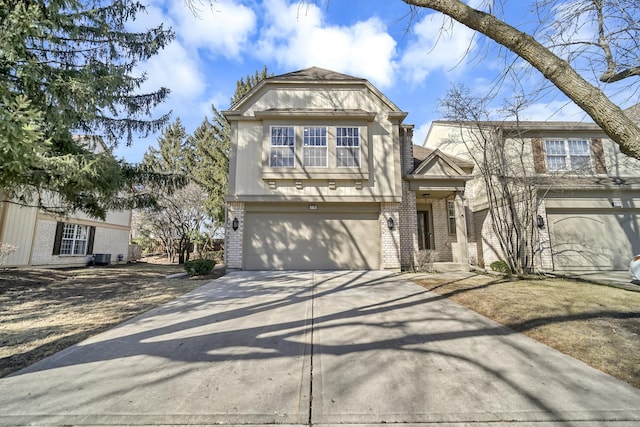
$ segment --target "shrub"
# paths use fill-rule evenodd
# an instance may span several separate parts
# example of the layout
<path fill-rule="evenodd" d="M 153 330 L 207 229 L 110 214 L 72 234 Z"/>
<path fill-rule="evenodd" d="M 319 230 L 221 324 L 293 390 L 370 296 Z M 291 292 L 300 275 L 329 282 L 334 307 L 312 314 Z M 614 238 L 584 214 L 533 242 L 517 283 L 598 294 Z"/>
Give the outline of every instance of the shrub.
<path fill-rule="evenodd" d="M 416 256 L 416 260 L 414 266 L 414 271 L 419 272 L 434 273 L 433 265 L 436 260 L 438 255 L 436 251 L 432 250 L 419 250 Z"/>
<path fill-rule="evenodd" d="M 191 276 L 196 276 L 209 274 L 214 268 L 216 263 L 215 260 L 201 259 L 194 260 L 188 261 L 184 264 L 186 272 Z"/>
<path fill-rule="evenodd" d="M 511 270 L 509 266 L 505 261 L 502 260 L 493 261 L 490 265 L 491 270 L 494 271 L 503 273 L 508 274 L 512 274 Z"/>

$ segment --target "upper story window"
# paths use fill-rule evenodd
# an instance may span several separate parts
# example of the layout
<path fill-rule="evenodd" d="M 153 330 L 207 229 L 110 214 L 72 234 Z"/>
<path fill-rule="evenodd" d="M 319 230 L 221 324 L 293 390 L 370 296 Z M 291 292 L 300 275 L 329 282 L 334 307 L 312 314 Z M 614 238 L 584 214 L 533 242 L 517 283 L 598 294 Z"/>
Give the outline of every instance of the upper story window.
<path fill-rule="evenodd" d="M 336 159 L 337 167 L 360 167 L 360 147 L 359 128 L 355 127 L 336 127 Z"/>
<path fill-rule="evenodd" d="M 303 163 L 305 167 L 328 167 L 327 127 L 304 127 L 303 144 Z"/>
<path fill-rule="evenodd" d="M 60 255 L 85 255 L 87 251 L 87 245 L 89 233 L 89 227 L 84 225 L 66 223 L 64 226 L 60 250 Z"/>
<path fill-rule="evenodd" d="M 295 131 L 293 126 L 272 126 L 271 129 L 270 152 L 270 158 L 269 162 L 271 167 L 295 167 Z"/>
<path fill-rule="evenodd" d="M 591 163 L 590 146 L 589 141 L 581 139 L 571 139 L 569 140 L 545 140 L 546 163 L 548 171 L 591 171 Z"/>

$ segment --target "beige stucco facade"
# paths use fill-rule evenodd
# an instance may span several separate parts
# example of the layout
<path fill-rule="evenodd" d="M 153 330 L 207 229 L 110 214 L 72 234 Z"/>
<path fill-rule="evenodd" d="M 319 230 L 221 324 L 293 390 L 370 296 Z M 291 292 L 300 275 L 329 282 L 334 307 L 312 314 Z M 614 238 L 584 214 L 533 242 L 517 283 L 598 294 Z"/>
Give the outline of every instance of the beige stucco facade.
<path fill-rule="evenodd" d="M 509 158 L 523 170 L 525 175 L 536 183 L 535 217 L 539 217 L 542 225 L 536 226 L 535 257 L 534 267 L 541 271 L 574 270 L 625 270 L 634 254 L 640 253 L 640 161 L 621 154 L 618 148 L 594 123 L 542 122 L 505 123 L 489 122 L 469 124 L 442 121 L 433 123 L 424 145 L 473 162 L 482 157 L 472 155 L 479 128 L 486 134 L 492 131 L 504 138 L 504 146 Z M 486 266 L 502 258 L 499 242 L 491 224 L 491 215 L 484 185 L 476 170 L 474 178 L 467 183 L 465 193 L 476 230 L 475 238 L 477 242 L 474 253 L 480 266 Z M 577 170 L 550 170 L 546 141 L 584 141 L 589 148 L 585 156 L 587 167 Z"/>
<path fill-rule="evenodd" d="M 264 80 L 224 114 L 232 130 L 225 253 L 227 269 L 413 269 L 420 251 L 428 251 L 436 262 L 483 267 L 503 257 L 490 219 L 497 213 L 490 211 L 485 187 L 478 175 L 477 158 L 464 142 L 477 135 L 477 124 L 434 121 L 422 146 L 413 145 L 413 126 L 403 122 L 406 114 L 366 80 L 313 67 Z M 640 162 L 620 154 L 618 148 L 594 124 L 525 122 L 523 128 L 511 123 L 483 122 L 483 130 L 505 142 L 503 152 L 541 184 L 535 195 L 533 219 L 539 216 L 544 225 L 536 228 L 535 268 L 539 270 L 586 269 L 619 269 L 634 252 L 640 252 L 639 228 L 640 220 Z M 548 140 L 566 141 L 578 140 L 591 151 L 585 157 L 591 172 L 551 171 L 553 158 L 544 151 Z M 344 164 L 344 145 L 340 140 L 346 129 L 356 135 L 349 144 L 357 146 L 357 159 Z M 579 242 L 575 235 L 585 226 L 594 235 Z M 319 164 L 310 161 L 310 152 L 320 156 Z M 594 245 L 597 238 L 602 249 L 595 251 L 587 248 Z M 320 140 L 309 136 L 321 132 Z M 521 195 L 520 204 L 527 205 Z"/>
<path fill-rule="evenodd" d="M 227 269 L 400 269 L 400 247 L 397 226 L 389 228 L 389 219 L 400 225 L 399 213 L 402 191 L 400 141 L 403 129 L 400 125 L 406 115 L 367 81 L 316 68 L 264 80 L 225 114 L 231 125 L 232 135 L 227 213 L 226 258 Z M 291 166 L 284 167 L 271 164 L 272 131 L 275 127 L 292 129 L 294 142 Z M 339 148 L 336 141 L 342 129 L 357 129 L 358 165 L 339 166 Z M 323 129 L 325 151 L 321 166 L 308 166 L 305 160 L 305 133 L 311 129 Z M 232 226 L 236 218 L 237 230 Z"/>

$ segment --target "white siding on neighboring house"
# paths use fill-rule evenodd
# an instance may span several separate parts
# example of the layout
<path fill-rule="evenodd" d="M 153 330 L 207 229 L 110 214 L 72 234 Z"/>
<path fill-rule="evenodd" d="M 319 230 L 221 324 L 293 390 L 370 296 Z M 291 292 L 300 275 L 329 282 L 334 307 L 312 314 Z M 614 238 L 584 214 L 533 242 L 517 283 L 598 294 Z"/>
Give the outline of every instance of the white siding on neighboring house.
<path fill-rule="evenodd" d="M 37 212 L 37 208 L 23 207 L 11 203 L 7 203 L 2 211 L 4 216 L 0 220 L 0 225 L 3 225 L 2 234 L 0 237 L 0 243 L 7 243 L 17 246 L 17 250 L 10 255 L 4 264 L 8 266 L 28 265 L 29 261 L 34 233 Z"/>

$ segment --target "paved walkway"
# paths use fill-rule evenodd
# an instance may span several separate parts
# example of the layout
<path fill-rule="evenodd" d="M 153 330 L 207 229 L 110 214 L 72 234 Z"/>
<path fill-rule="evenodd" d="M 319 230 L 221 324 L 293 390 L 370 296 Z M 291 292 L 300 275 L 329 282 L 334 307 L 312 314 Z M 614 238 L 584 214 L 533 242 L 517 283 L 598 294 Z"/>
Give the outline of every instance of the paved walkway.
<path fill-rule="evenodd" d="M 534 425 L 638 425 L 640 421 L 640 390 L 634 388 L 419 287 L 402 276 L 373 272 L 309 272 L 233 273 L 200 288 L 179 299 L 0 380 L 0 424 L 129 425 L 269 425 L 377 425 L 382 423 L 460 425 Z"/>

